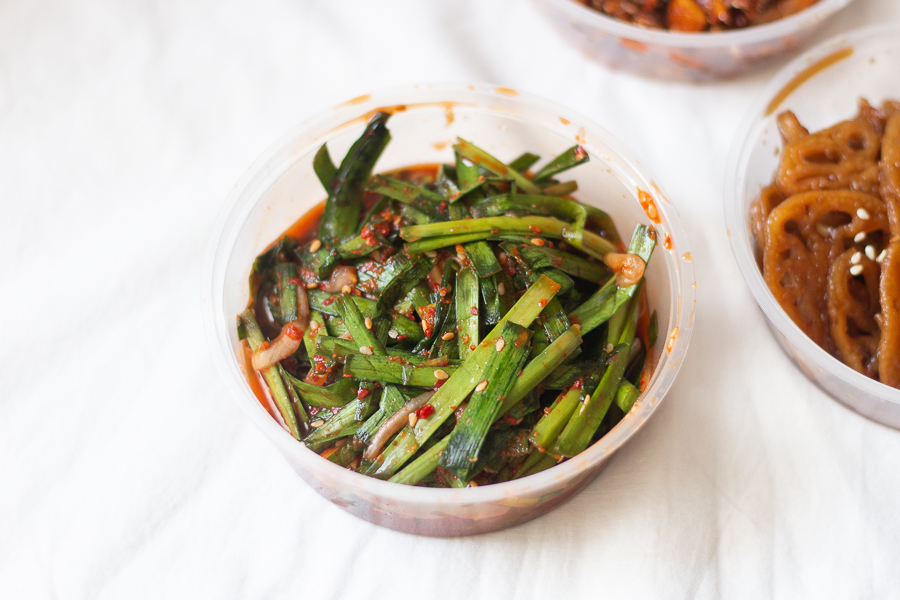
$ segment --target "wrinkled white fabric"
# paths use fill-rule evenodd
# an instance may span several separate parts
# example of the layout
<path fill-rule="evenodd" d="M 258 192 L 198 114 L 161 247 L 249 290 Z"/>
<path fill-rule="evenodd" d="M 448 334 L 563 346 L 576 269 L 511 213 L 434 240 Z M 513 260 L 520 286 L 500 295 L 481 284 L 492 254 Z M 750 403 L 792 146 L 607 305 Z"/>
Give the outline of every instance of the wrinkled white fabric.
<path fill-rule="evenodd" d="M 0 4 L 0 333 L 0 598 L 202 598 L 886 598 L 900 594 L 900 434 L 849 412 L 808 382 L 777 348 L 732 259 L 721 216 L 725 158 L 741 117 L 772 73 L 772 69 L 733 81 L 703 86 L 647 81 L 591 63 L 548 28 L 527 0 L 296 2 L 50 0 L 40 3 L 9 0 Z M 649 425 L 577 497 L 542 518 L 501 533 L 444 541 L 400 534 L 362 522 L 323 500 L 295 476 L 266 437 L 247 420 L 221 383 L 208 352 L 199 314 L 201 264 L 213 221 L 228 192 L 253 160 L 285 131 L 324 108 L 374 89 L 426 80 L 490 82 L 542 95 L 583 112 L 623 139 L 662 183 L 684 217 L 699 283 L 696 331 L 679 380 Z M 860 25 L 900 20 L 896 0 L 859 0 L 817 34 L 817 40 Z"/>

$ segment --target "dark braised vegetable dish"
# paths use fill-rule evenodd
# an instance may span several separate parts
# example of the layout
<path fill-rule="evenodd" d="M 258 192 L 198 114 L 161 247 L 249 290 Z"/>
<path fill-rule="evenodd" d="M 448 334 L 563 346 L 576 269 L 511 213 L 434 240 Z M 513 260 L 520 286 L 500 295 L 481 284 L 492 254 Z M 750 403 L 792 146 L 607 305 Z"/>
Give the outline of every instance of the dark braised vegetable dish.
<path fill-rule="evenodd" d="M 751 225 L 761 256 L 764 279 L 781 307 L 810 339 L 856 371 L 894 387 L 900 387 L 900 184 L 900 101 L 887 101 L 878 109 L 861 99 L 858 116 L 811 134 L 790 111 L 778 115 L 778 124 L 784 144 L 773 184 L 765 188 L 751 209 Z"/>
<path fill-rule="evenodd" d="M 589 160 L 584 148 L 573 146 L 531 173 L 540 157 L 527 153 L 506 164 L 466 140 L 457 140 L 454 164 L 425 165 L 373 176 L 371 171 L 390 139 L 386 113 L 377 113 L 337 167 L 323 145 L 312 166 L 328 194 L 325 202 L 292 227 L 254 262 L 251 278 L 251 304 L 237 319 L 239 337 L 244 340 L 251 382 L 264 404 L 294 437 L 335 464 L 372 476 L 406 484 L 463 487 L 506 481 L 542 471 L 584 450 L 617 423 L 633 406 L 649 378 L 651 349 L 656 340 L 656 315 L 649 315 L 643 285 L 644 270 L 657 242 L 655 230 L 638 224 L 626 248 L 607 213 L 569 198 L 577 183 L 557 180 L 558 174 Z"/>
<path fill-rule="evenodd" d="M 583 4 L 615 18 L 645 27 L 666 29 L 685 32 L 717 31 L 748 27 L 778 20 L 814 5 L 819 0 L 577 0 Z"/>

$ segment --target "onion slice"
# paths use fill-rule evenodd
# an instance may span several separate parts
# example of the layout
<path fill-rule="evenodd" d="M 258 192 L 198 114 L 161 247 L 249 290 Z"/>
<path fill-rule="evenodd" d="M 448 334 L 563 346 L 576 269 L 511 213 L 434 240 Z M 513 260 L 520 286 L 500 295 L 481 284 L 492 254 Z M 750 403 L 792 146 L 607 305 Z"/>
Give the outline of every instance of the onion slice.
<path fill-rule="evenodd" d="M 272 366 L 296 352 L 300 345 L 303 335 L 303 331 L 296 321 L 285 324 L 279 335 L 266 346 L 258 348 L 253 354 L 251 358 L 251 364 L 253 369 L 257 371 L 265 369 Z"/>
<path fill-rule="evenodd" d="M 616 273 L 616 285 L 621 288 L 629 287 L 638 283 L 643 275 L 646 264 L 644 260 L 639 256 L 634 254 L 621 254 L 609 252 L 603 258 L 603 262 Z"/>
<path fill-rule="evenodd" d="M 322 290 L 332 293 L 337 293 L 342 291 L 345 286 L 353 287 L 358 282 L 357 273 L 355 267 L 348 265 L 341 265 L 334 268 L 328 281 L 322 284 Z"/>
<path fill-rule="evenodd" d="M 387 441 L 392 435 L 403 428 L 409 421 L 409 415 L 428 403 L 428 402 L 436 392 L 430 391 L 422 394 L 411 399 L 402 407 L 383 423 L 376 433 L 372 438 L 368 447 L 363 455 L 363 460 L 373 460 L 376 458 Z"/>

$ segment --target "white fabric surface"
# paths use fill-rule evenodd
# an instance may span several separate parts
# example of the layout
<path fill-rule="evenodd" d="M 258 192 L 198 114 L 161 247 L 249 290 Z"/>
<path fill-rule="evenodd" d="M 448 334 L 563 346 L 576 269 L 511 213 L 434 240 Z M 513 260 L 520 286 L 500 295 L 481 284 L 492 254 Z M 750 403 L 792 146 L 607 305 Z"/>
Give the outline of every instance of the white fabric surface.
<path fill-rule="evenodd" d="M 601 596 L 615 598 L 900 598 L 900 433 L 868 421 L 840 406 L 810 384 L 778 349 L 733 262 L 723 225 L 721 202 L 725 158 L 742 115 L 774 69 L 726 83 L 700 86 L 646 81 L 590 63 L 549 29 L 527 0 L 296 2 L 50 0 L 40 3 L 9 0 L 0 4 L 0 310 L 3 316 L 0 380 L 0 598 L 551 598 Z M 571 106 L 606 126 L 640 156 L 676 202 L 686 223 L 700 285 L 696 331 L 679 380 L 652 421 L 583 492 L 548 515 L 507 532 L 443 541 L 399 534 L 358 520 L 325 501 L 298 479 L 269 442 L 243 415 L 218 379 L 198 318 L 201 263 L 215 215 L 245 168 L 282 133 L 323 108 L 377 88 L 430 80 L 484 81 L 532 92 Z M 816 35 L 819 40 L 853 27 L 900 19 L 897 0 L 859 0 Z"/>

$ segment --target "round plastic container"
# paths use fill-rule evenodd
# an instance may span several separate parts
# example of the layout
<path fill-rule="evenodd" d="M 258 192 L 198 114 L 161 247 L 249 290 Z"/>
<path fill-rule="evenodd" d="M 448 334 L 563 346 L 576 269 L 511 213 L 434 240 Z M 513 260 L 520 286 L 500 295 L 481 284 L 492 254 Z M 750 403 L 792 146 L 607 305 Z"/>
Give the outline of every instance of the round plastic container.
<path fill-rule="evenodd" d="M 643 426 L 671 386 L 680 367 L 691 335 L 695 300 L 693 270 L 685 236 L 675 208 L 638 161 L 601 127 L 561 106 L 504 88 L 467 85 L 418 85 L 358 97 L 304 123 L 283 137 L 250 168 L 231 194 L 217 222 L 208 253 L 203 298 L 205 326 L 215 359 L 227 386 L 247 415 L 270 437 L 299 475 L 321 495 L 362 519 L 397 530 L 431 536 L 453 536 L 489 532 L 524 522 L 562 503 L 594 477 L 614 453 Z M 388 124 L 393 138 L 375 168 L 379 172 L 413 164 L 453 161 L 452 145 L 458 135 L 474 142 L 507 161 L 527 150 L 549 158 L 577 142 L 587 148 L 591 161 L 577 168 L 578 199 L 598 204 L 610 213 L 625 236 L 639 222 L 650 223 L 637 197 L 639 188 L 651 194 L 659 215 L 656 225 L 661 243 L 646 271 L 650 306 L 658 311 L 660 338 L 653 358 L 656 367 L 648 389 L 629 414 L 607 436 L 578 456 L 541 473 L 512 482 L 466 489 L 427 489 L 391 483 L 352 472 L 323 459 L 292 438 L 263 408 L 248 385 L 241 361 L 241 346 L 235 331 L 235 316 L 248 305 L 248 276 L 255 256 L 325 195 L 312 169 L 312 158 L 319 147 L 327 141 L 332 156 L 341 158 L 363 129 L 369 115 L 383 106 L 394 113 Z"/>
<path fill-rule="evenodd" d="M 874 105 L 888 98 L 900 99 L 900 30 L 896 27 L 879 27 L 859 30 L 829 40 L 790 64 L 775 77 L 750 111 L 740 129 L 729 158 L 725 187 L 725 216 L 732 249 L 742 274 L 769 323 L 770 328 L 784 350 L 810 379 L 840 402 L 871 419 L 900 429 L 900 390 L 889 387 L 860 374 L 828 354 L 806 336 L 782 310 L 764 282 L 756 257 L 756 244 L 750 230 L 748 217 L 751 203 L 758 197 L 761 189 L 772 181 L 776 169 L 781 142 L 776 122 L 777 114 L 785 110 L 793 110 L 801 123 L 811 131 L 819 130 L 856 115 L 858 99 L 864 97 Z"/>
<path fill-rule="evenodd" d="M 824 20 L 849 4 L 853 0 L 822 0 L 800 12 L 767 24 L 721 32 L 687 33 L 641 27 L 613 18 L 573 0 L 534 0 L 538 7 L 564 37 L 590 57 L 612 68 L 629 71 L 642 76 L 682 81 L 706 81 L 737 76 L 763 65 L 771 59 L 802 44 Z"/>

